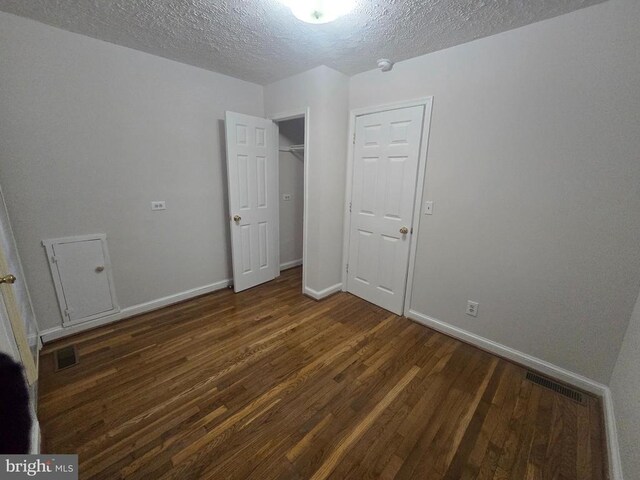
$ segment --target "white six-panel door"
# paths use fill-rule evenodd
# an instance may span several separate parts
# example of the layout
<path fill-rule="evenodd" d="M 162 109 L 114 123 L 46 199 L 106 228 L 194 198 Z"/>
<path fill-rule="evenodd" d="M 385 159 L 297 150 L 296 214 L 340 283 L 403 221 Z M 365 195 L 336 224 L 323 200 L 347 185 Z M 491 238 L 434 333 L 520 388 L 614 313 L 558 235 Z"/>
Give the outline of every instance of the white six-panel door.
<path fill-rule="evenodd" d="M 279 237 L 279 214 L 276 127 L 271 120 L 226 111 L 226 135 L 227 163 L 233 272 L 234 278 L 234 290 L 238 292 L 273 279 L 278 275 Z"/>
<path fill-rule="evenodd" d="M 397 314 L 402 314 L 407 275 L 414 203 L 416 189 L 424 106 L 414 106 L 364 115 L 356 117 L 352 191 L 347 291 Z"/>

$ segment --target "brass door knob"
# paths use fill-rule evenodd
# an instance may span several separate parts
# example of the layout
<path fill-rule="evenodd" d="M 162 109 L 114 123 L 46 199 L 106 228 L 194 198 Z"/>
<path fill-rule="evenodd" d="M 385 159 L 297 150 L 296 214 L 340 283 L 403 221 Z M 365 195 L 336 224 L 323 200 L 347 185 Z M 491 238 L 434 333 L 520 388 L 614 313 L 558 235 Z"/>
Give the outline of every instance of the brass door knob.
<path fill-rule="evenodd" d="M 241 217 L 239 215 L 235 215 L 233 218 L 234 222 L 238 223 L 239 221 L 240 223 Z"/>
<path fill-rule="evenodd" d="M 407 227 L 403 227 L 399 229 L 400 233 L 404 235 L 408 233 L 409 231 Z"/>
<path fill-rule="evenodd" d="M 16 278 L 14 275 L 10 274 L 3 276 L 0 277 L 0 284 L 6 283 L 7 284 L 14 284 L 16 280 Z"/>

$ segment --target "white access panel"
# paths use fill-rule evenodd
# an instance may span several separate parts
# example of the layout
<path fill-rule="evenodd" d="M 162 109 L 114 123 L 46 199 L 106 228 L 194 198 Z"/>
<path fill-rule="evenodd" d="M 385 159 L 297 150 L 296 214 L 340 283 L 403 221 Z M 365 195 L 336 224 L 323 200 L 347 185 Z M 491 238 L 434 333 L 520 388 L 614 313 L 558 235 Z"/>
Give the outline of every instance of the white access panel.
<path fill-rule="evenodd" d="M 58 299 L 63 319 L 63 326 L 73 325 L 120 312 L 117 303 L 105 234 L 83 236 L 44 240 L 43 244 L 46 249 Z"/>

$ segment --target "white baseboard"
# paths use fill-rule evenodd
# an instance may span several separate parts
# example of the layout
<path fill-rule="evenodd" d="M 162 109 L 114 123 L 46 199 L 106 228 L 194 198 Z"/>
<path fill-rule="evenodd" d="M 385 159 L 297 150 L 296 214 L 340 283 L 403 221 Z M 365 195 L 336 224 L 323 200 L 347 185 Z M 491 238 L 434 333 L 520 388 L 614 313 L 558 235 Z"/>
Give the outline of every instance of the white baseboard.
<path fill-rule="evenodd" d="M 185 300 L 226 288 L 230 285 L 232 281 L 228 279 L 211 284 L 164 297 L 154 300 L 122 309 L 119 313 L 68 327 L 59 326 L 41 331 L 40 335 L 43 342 L 47 342 L 111 323 L 162 308 Z"/>
<path fill-rule="evenodd" d="M 338 283 L 332 286 L 331 286 L 319 291 L 317 291 L 305 286 L 304 289 L 304 294 L 305 294 L 316 300 L 320 300 L 329 296 L 339 291 L 341 291 L 342 287 L 342 283 Z"/>
<path fill-rule="evenodd" d="M 488 351 L 502 357 L 518 363 L 542 373 L 591 393 L 602 396 L 607 386 L 580 375 L 567 370 L 535 357 L 451 325 L 410 309 L 407 317 L 424 325 Z"/>
<path fill-rule="evenodd" d="M 623 480 L 616 424 L 611 393 L 609 388 L 605 385 L 578 374 L 552 364 L 543 360 L 467 331 L 451 325 L 413 310 L 409 310 L 406 316 L 416 322 L 507 359 L 598 396 L 602 398 L 609 460 L 610 480 Z"/>
<path fill-rule="evenodd" d="M 296 267 L 302 265 L 303 261 L 302 257 L 301 259 L 298 259 L 286 262 L 280 264 L 280 271 L 282 271 Z"/>
<path fill-rule="evenodd" d="M 30 455 L 36 455 L 40 454 L 41 440 L 41 435 L 40 426 L 37 418 L 34 417 L 31 431 L 30 448 Z"/>
<path fill-rule="evenodd" d="M 602 396 L 604 413 L 604 419 L 608 451 L 609 469 L 611 480 L 623 480 L 623 473 L 618 440 L 617 425 L 614 412 L 614 404 L 612 395 L 610 389 L 608 387 Z"/>

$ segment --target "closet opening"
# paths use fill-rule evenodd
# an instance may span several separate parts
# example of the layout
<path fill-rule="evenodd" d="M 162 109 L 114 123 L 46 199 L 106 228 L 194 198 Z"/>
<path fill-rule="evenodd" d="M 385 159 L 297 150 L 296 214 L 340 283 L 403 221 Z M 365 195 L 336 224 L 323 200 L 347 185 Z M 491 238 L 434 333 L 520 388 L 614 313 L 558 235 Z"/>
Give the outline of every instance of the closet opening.
<path fill-rule="evenodd" d="M 305 183 L 307 152 L 306 145 L 306 113 L 296 115 L 272 119 L 276 123 L 278 134 L 279 230 L 279 264 L 280 272 L 296 268 L 302 269 L 302 275 L 295 277 L 301 279 L 302 287 L 305 283 L 303 279 L 304 271 L 305 209 Z"/>

